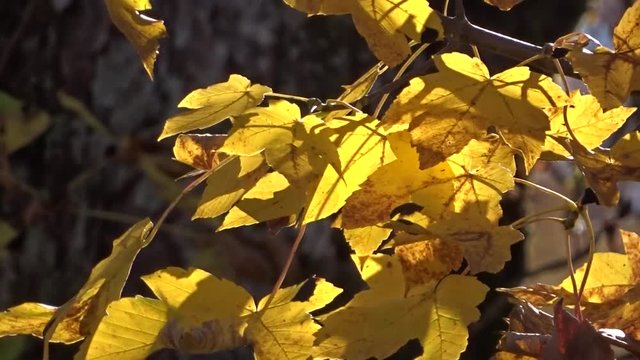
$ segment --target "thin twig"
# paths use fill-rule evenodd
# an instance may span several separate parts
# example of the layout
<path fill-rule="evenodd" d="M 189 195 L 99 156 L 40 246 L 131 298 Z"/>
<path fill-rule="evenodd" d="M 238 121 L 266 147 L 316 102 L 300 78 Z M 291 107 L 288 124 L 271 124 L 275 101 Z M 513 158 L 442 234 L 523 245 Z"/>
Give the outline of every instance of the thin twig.
<path fill-rule="evenodd" d="M 586 207 L 582 207 L 580 214 L 584 221 L 588 231 L 589 235 L 589 253 L 588 258 L 583 276 L 580 287 L 578 297 L 578 301 L 580 301 L 582 297 L 588 279 L 594 256 L 596 244 L 595 243 L 595 236 L 592 223 Z M 579 306 L 580 302 L 576 305 Z"/>
<path fill-rule="evenodd" d="M 565 248 L 567 264 L 570 276 L 573 292 L 575 297 L 576 305 L 574 309 L 574 313 L 578 319 L 582 319 L 582 316 L 580 306 L 580 298 L 578 294 L 578 290 L 577 283 L 575 277 L 575 269 L 573 263 L 573 258 L 571 245 L 571 241 L 570 230 L 565 230 Z"/>
<path fill-rule="evenodd" d="M 529 181 L 519 178 L 514 178 L 515 182 L 523 184 L 560 199 L 566 203 L 569 207 L 569 210 L 573 212 L 578 212 L 578 205 L 573 201 L 567 197 L 557 192 Z"/>

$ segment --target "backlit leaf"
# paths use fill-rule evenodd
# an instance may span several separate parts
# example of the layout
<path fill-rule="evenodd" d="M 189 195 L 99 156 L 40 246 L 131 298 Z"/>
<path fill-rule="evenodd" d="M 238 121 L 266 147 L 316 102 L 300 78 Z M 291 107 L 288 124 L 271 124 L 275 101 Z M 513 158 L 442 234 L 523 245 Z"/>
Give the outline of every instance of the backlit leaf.
<path fill-rule="evenodd" d="M 637 109 L 628 107 L 619 107 L 603 112 L 601 107 L 596 98 L 591 95 L 581 95 L 576 90 L 571 97 L 571 104 L 566 111 L 567 120 L 573 133 L 583 146 L 588 149 L 593 149 L 600 145 L 616 130 L 625 123 L 626 119 Z M 547 137 L 544 146 L 544 150 L 549 151 L 562 156 L 568 156 L 569 154 L 563 147 L 550 137 L 566 139 L 571 138 L 565 125 L 565 119 L 563 107 L 549 109 L 548 112 L 551 124 L 551 129 L 547 131 Z"/>
<path fill-rule="evenodd" d="M 640 140 L 638 132 L 632 132 L 621 139 L 609 150 L 607 149 L 597 148 L 591 151 L 570 140 L 567 147 L 573 155 L 576 162 L 585 175 L 586 179 L 597 195 L 600 205 L 613 206 L 618 203 L 620 195 L 617 186 L 618 181 L 631 180 L 640 180 Z"/>
<path fill-rule="evenodd" d="M 423 286 L 423 291 L 405 297 L 405 286 L 401 265 L 396 258 L 383 255 L 378 255 L 367 258 L 359 268 L 363 278 L 368 284 L 370 288 L 359 293 L 344 307 L 321 317 L 324 327 L 317 333 L 318 357 L 345 358 L 351 359 L 384 358 L 392 354 L 411 339 L 418 339 L 424 348 L 424 359 L 456 359 L 466 347 L 467 325 L 480 317 L 476 307 L 483 299 L 488 288 L 472 277 L 453 275 L 447 276 L 437 285 Z"/>
<path fill-rule="evenodd" d="M 267 174 L 259 180 L 253 188 L 246 193 L 238 203 L 229 211 L 218 231 L 241 226 L 254 224 L 265 221 L 289 216 L 296 215 L 304 205 L 304 195 L 297 189 L 291 186 L 283 175 L 277 172 L 273 172 Z"/>
<path fill-rule="evenodd" d="M 93 268 L 88 279 L 79 291 L 68 301 L 56 310 L 44 335 L 45 344 L 53 338 L 59 325 L 64 323 L 65 319 L 71 318 L 77 319 L 79 335 L 91 337 L 106 312 L 107 306 L 113 301 L 119 299 L 132 264 L 139 251 L 148 244 L 146 240 L 148 233 L 153 225 L 149 219 L 145 219 L 136 224 L 114 241 L 112 253 Z"/>
<path fill-rule="evenodd" d="M 343 230 L 344 236 L 350 246 L 358 256 L 363 256 L 372 254 L 380 245 L 382 241 L 389 237 L 392 230 L 387 228 L 383 228 L 378 226 L 368 226 L 366 227 Z"/>
<path fill-rule="evenodd" d="M 57 309 L 56 307 L 37 303 L 24 303 L 8 309 L 0 314 L 0 337 L 18 335 L 32 335 L 42 338 L 44 329 Z M 61 342 L 67 344 L 77 342 L 85 337 L 80 333 L 80 323 L 78 317 L 66 317 L 59 325 L 50 341 L 55 342 Z"/>
<path fill-rule="evenodd" d="M 114 24 L 126 37 L 136 50 L 150 78 L 153 79 L 153 70 L 159 46 L 158 40 L 166 36 L 167 34 L 163 21 L 151 18 L 140 13 L 142 11 L 151 9 L 151 2 L 148 0 L 105 0 L 106 5 L 111 19 Z"/>
<path fill-rule="evenodd" d="M 412 79 L 409 86 L 402 91 L 385 115 L 384 121 L 390 132 L 409 129 L 412 136 L 412 144 L 418 148 L 421 169 L 433 166 L 461 150 L 472 139 L 483 136 L 489 126 L 497 126 L 511 146 L 522 152 L 527 169 L 531 168 L 539 156 L 544 140 L 545 131 L 549 130 L 549 120 L 542 108 L 561 106 L 569 101 L 563 91 L 548 77 L 531 72 L 527 67 L 515 67 L 490 77 L 487 67 L 480 60 L 460 53 L 447 53 L 434 58 L 439 72 Z"/>
<path fill-rule="evenodd" d="M 640 90 L 640 86 L 636 79 L 640 76 L 640 29 L 637 24 L 640 20 L 640 3 L 635 2 L 624 14 L 618 25 L 614 29 L 613 37 L 614 51 L 601 46 L 596 49 L 595 53 L 589 53 L 579 49 L 570 52 L 568 56 L 574 68 L 581 76 L 588 86 L 590 91 L 598 100 L 605 110 L 617 107 L 623 104 L 628 97 L 631 91 Z"/>
<path fill-rule="evenodd" d="M 283 100 L 279 100 L 270 102 L 268 107 L 258 107 L 250 110 L 235 118 L 233 127 L 220 151 L 228 154 L 239 155 L 254 155 L 269 147 L 281 146 L 294 143 L 294 125 L 299 124 L 301 115 L 298 106 Z"/>
<path fill-rule="evenodd" d="M 408 134 L 400 132 L 389 136 L 394 151 L 398 159 L 391 163 L 380 168 L 349 198 L 343 211 L 343 227 L 348 228 L 362 227 L 389 221 L 392 209 L 405 203 L 412 202 L 422 206 L 425 214 L 435 221 L 444 217 L 452 212 L 458 212 L 467 207 L 478 207 L 479 211 L 488 207 L 481 203 L 498 204 L 502 193 L 512 188 L 515 166 L 512 150 L 493 137 L 483 141 L 473 140 L 458 154 L 453 155 L 446 161 L 427 169 L 419 170 L 418 156 L 409 143 Z M 497 210 L 485 214 L 491 219 L 497 220 L 501 214 L 498 207 Z M 493 205 L 489 209 L 497 209 Z"/>
<path fill-rule="evenodd" d="M 216 150 L 222 145 L 227 136 L 203 134 L 194 135 L 196 134 L 188 135 L 182 134 L 177 137 L 173 150 L 174 156 L 176 160 L 201 170 L 208 170 L 217 166 L 220 160 Z"/>
<path fill-rule="evenodd" d="M 439 281 L 452 271 L 457 269 L 461 266 L 463 259 L 463 252 L 460 245 L 436 239 L 429 241 L 424 241 L 396 246 L 395 253 L 400 261 L 403 269 L 407 291 L 414 287 Z"/>
<path fill-rule="evenodd" d="M 319 278 L 316 282 L 314 293 L 308 301 L 293 301 L 300 289 L 299 285 L 279 290 L 268 308 L 264 309 L 268 296 L 262 299 L 258 307 L 258 311 L 264 310 L 263 314 L 257 313 L 249 317 L 245 335 L 253 345 L 256 359 L 308 359 L 313 352 L 314 334 L 320 329 L 320 325 L 313 320 L 309 312 L 322 308 L 334 299 L 342 290 Z"/>
<path fill-rule="evenodd" d="M 267 173 L 268 168 L 261 154 L 256 156 L 236 157 L 216 168 L 207 180 L 207 184 L 197 208 L 192 218 L 211 218 L 216 217 L 228 211 L 248 191 Z"/>
<path fill-rule="evenodd" d="M 113 302 L 107 308 L 108 315 L 104 317 L 97 328 L 95 335 L 86 341 L 80 353 L 74 359 L 133 360 L 144 359 L 157 350 L 165 347 L 161 335 L 170 315 L 167 306 L 158 300 L 139 297 L 134 298 L 123 298 Z"/>
<path fill-rule="evenodd" d="M 265 94 L 271 92 L 270 88 L 257 84 L 251 85 L 250 81 L 241 75 L 231 74 L 227 82 L 215 84 L 203 89 L 195 90 L 185 97 L 178 106 L 191 109 L 180 113 L 168 119 L 165 123 L 164 128 L 158 140 L 177 134 L 197 129 L 207 128 L 217 124 L 231 116 L 236 116 L 261 103 Z"/>
<path fill-rule="evenodd" d="M 410 51 L 407 37 L 416 41 L 420 41 L 420 36 L 426 26 L 442 31 L 439 19 L 426 1 L 420 0 L 290 0 L 283 0 L 290 6 L 311 15 L 337 15 L 350 14 L 358 31 L 367 41 L 369 47 L 375 55 L 387 65 L 392 67 L 398 64 L 409 55 Z"/>

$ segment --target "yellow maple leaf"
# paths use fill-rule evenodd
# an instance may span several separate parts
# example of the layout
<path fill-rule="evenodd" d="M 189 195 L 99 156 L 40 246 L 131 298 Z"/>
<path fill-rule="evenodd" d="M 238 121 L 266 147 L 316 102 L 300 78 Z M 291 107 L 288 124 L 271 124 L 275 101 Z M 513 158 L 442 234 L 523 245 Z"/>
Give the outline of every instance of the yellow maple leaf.
<path fill-rule="evenodd" d="M 268 296 L 262 299 L 259 304 L 257 313 L 249 317 L 245 336 L 253 345 L 256 359 L 307 359 L 313 354 L 314 334 L 320 329 L 320 325 L 313 321 L 310 312 L 322 308 L 334 299 L 342 290 L 336 287 L 322 279 L 317 279 L 314 292 L 308 300 L 303 302 L 293 300 L 300 290 L 300 286 L 295 286 L 279 290 L 268 308 L 264 309 Z M 264 314 L 259 312 L 264 310 Z"/>
<path fill-rule="evenodd" d="M 473 140 L 458 154 L 453 155 L 445 161 L 435 166 L 423 170 L 419 169 L 418 156 L 411 146 L 408 134 L 404 132 L 397 132 L 388 137 L 398 159 L 374 172 L 348 200 L 343 210 L 342 219 L 344 228 L 353 228 L 369 226 L 389 221 L 393 209 L 405 203 L 412 202 L 422 206 L 423 212 L 433 220 L 441 219 L 448 214 L 458 212 L 467 207 L 471 207 L 486 202 L 497 205 L 503 192 L 513 188 L 513 177 L 515 166 L 512 150 L 493 137 L 481 141 Z M 497 211 L 486 215 L 497 220 L 501 214 L 498 206 Z"/>
<path fill-rule="evenodd" d="M 586 304 L 583 311 L 583 315 L 591 321 L 594 327 L 598 329 L 602 328 L 619 329 L 636 341 L 640 341 L 640 287 L 636 286 L 619 298 L 605 303 Z"/>
<path fill-rule="evenodd" d="M 92 337 L 86 341 L 77 357 L 82 358 L 83 352 L 87 359 L 142 359 L 161 348 L 173 348 L 184 352 L 197 353 L 228 349 L 247 344 L 242 336 L 247 321 L 241 319 L 256 310 L 253 299 L 245 290 L 229 281 L 218 278 L 199 269 L 187 270 L 171 267 L 143 277 L 144 280 L 159 300 L 140 297 L 122 299 L 111 304 L 108 313 Z M 114 333 L 118 335 L 114 340 Z"/>
<path fill-rule="evenodd" d="M 282 99 L 270 102 L 268 107 L 257 107 L 244 112 L 243 114 L 234 118 L 234 125 L 228 136 L 224 144 L 219 150 L 227 154 L 248 156 L 257 154 L 269 147 L 280 146 L 293 143 L 295 135 L 294 131 L 299 131 L 300 120 L 301 114 L 298 106 Z"/>
<path fill-rule="evenodd" d="M 271 172 L 262 177 L 252 188 L 243 195 L 241 200 L 232 207 L 217 231 L 228 229 L 241 226 L 254 224 L 265 221 L 288 216 L 297 215 L 304 205 L 305 197 L 297 188 L 291 186 L 285 177 L 281 174 L 277 172 Z"/>
<path fill-rule="evenodd" d="M 379 121 L 363 114 L 351 116 L 336 117 L 326 125 L 333 129 L 335 133 L 332 138 L 338 153 L 340 168 L 337 172 L 335 166 L 326 167 L 317 184 L 314 188 L 306 206 L 303 222 L 306 223 L 322 219 L 338 211 L 345 203 L 347 198 L 356 191 L 359 187 L 375 170 L 396 159 L 390 148 L 385 132 L 381 129 Z"/>
<path fill-rule="evenodd" d="M 435 28 L 442 35 L 442 30 L 439 18 L 429 6 L 428 2 L 423 0 L 287 0 L 283 1 L 290 6 L 300 11 L 313 15 L 337 15 L 350 14 L 359 33 L 364 37 L 373 53 L 388 66 L 392 67 L 400 63 L 410 52 L 407 37 L 418 42 L 425 27 Z"/>
<path fill-rule="evenodd" d="M 344 229 L 343 232 L 345 238 L 358 257 L 372 254 L 380 245 L 382 241 L 388 238 L 392 230 L 392 229 L 375 226 L 366 226 L 366 227 L 350 229 Z"/>
<path fill-rule="evenodd" d="M 633 132 L 623 137 L 610 149 L 597 148 L 592 151 L 585 148 L 585 147 L 570 140 L 564 142 L 568 151 L 572 153 L 576 163 L 583 172 L 589 184 L 596 193 L 600 204 L 606 206 L 614 206 L 618 203 L 620 195 L 617 186 L 617 182 L 627 180 L 636 180 L 640 179 L 640 138 L 638 132 Z M 561 139 L 557 142 L 562 143 Z"/>
<path fill-rule="evenodd" d="M 236 202 L 240 200 L 245 193 L 255 186 L 260 179 L 267 173 L 268 168 L 261 154 L 256 156 L 236 157 L 221 165 L 211 174 L 207 180 L 207 184 L 194 214 L 192 218 L 211 218 L 216 217 L 228 211 Z"/>
<path fill-rule="evenodd" d="M 146 358 L 154 352 L 164 347 L 160 335 L 165 328 L 169 317 L 169 311 L 166 305 L 155 299 L 137 297 L 135 298 L 123 298 L 113 302 L 107 307 L 108 315 L 102 319 L 93 337 L 85 341 L 79 353 L 75 356 L 76 360 L 86 359 L 119 360 L 134 360 Z"/>
<path fill-rule="evenodd" d="M 180 134 L 176 139 L 173 150 L 175 160 L 176 160 L 200 170 L 207 170 L 215 168 L 220 162 L 220 158 L 217 153 L 217 149 L 221 147 L 227 135 L 193 134 Z"/>
<path fill-rule="evenodd" d="M 153 70 L 159 46 L 158 40 L 166 36 L 167 34 L 163 21 L 151 18 L 140 13 L 142 11 L 151 9 L 151 2 L 148 0 L 104 0 L 112 21 L 117 28 L 123 33 L 136 50 L 142 61 L 143 65 L 149 76 L 153 81 Z"/>
<path fill-rule="evenodd" d="M 640 75 L 640 29 L 637 24 L 640 20 L 640 3 L 635 2 L 624 14 L 614 30 L 613 41 L 615 51 L 599 46 L 594 53 L 584 52 L 582 48 L 571 51 L 568 56 L 575 70 L 580 74 L 592 93 L 598 100 L 605 110 L 617 107 L 623 104 L 628 97 L 631 91 L 640 90 L 638 79 Z"/>
<path fill-rule="evenodd" d="M 460 53 L 447 53 L 434 58 L 438 73 L 412 79 L 409 86 L 400 93 L 386 114 L 383 121 L 390 132 L 409 129 L 412 136 L 412 144 L 418 148 L 421 169 L 433 166 L 461 150 L 470 140 L 484 135 L 488 127 L 493 125 L 500 130 L 509 144 L 520 151 L 524 157 L 527 170 L 531 168 L 539 156 L 544 142 L 545 133 L 549 128 L 549 120 L 542 108 L 563 106 L 568 100 L 566 94 L 548 77 L 534 73 L 525 67 L 515 67 L 490 77 L 487 67 L 480 60 Z"/>
<path fill-rule="evenodd" d="M 162 132 L 158 140 L 183 132 L 210 127 L 219 123 L 229 117 L 239 115 L 246 110 L 258 105 L 262 102 L 265 94 L 272 91 L 269 87 L 257 84 L 252 85 L 248 79 L 240 75 L 231 74 L 227 82 L 214 84 L 204 89 L 199 89 L 192 92 L 181 101 L 178 106 L 190 109 L 170 118 L 166 121 Z"/>
<path fill-rule="evenodd" d="M 150 219 L 145 219 L 136 224 L 114 241 L 112 253 L 93 268 L 89 277 L 80 290 L 69 300 L 63 305 L 55 310 L 44 332 L 45 352 L 45 358 L 47 355 L 48 342 L 55 337 L 59 324 L 68 329 L 69 324 L 64 325 L 66 319 L 73 318 L 78 324 L 78 336 L 92 336 L 100 321 L 104 316 L 108 304 L 119 298 L 134 259 L 140 250 L 149 243 L 145 240 L 152 226 Z"/>
<path fill-rule="evenodd" d="M 461 246 L 456 244 L 437 239 L 424 241 L 395 246 L 395 253 L 402 265 L 405 281 L 407 293 L 414 287 L 439 281 L 446 276 L 453 270 L 457 269 L 461 266 L 463 258 L 463 252 Z"/>
<path fill-rule="evenodd" d="M 438 283 L 422 287 L 424 291 L 418 291 L 405 297 L 405 284 L 401 266 L 397 258 L 384 255 L 376 255 L 364 259 L 358 268 L 363 278 L 369 284 L 369 289 L 358 293 L 347 305 L 320 318 L 324 326 L 317 334 L 317 357 L 346 358 L 350 359 L 385 358 L 412 339 L 418 339 L 424 349 L 424 359 L 457 359 L 466 346 L 467 332 L 466 326 L 480 317 L 476 306 L 483 300 L 488 288 L 472 277 L 456 275 L 447 276 Z"/>
<path fill-rule="evenodd" d="M 602 108 L 595 97 L 591 95 L 581 95 L 577 90 L 571 94 L 571 104 L 566 111 L 566 119 L 570 126 L 573 133 L 583 146 L 588 149 L 593 149 L 600 145 L 616 130 L 623 125 L 628 117 L 635 112 L 636 108 L 626 107 L 619 107 L 603 112 Z M 570 155 L 563 146 L 553 139 L 569 139 L 570 136 L 565 125 L 565 116 L 563 107 L 558 108 L 551 108 L 547 110 L 550 119 L 551 127 L 547 132 L 547 137 L 544 144 L 544 150 L 562 156 L 566 156 Z"/>

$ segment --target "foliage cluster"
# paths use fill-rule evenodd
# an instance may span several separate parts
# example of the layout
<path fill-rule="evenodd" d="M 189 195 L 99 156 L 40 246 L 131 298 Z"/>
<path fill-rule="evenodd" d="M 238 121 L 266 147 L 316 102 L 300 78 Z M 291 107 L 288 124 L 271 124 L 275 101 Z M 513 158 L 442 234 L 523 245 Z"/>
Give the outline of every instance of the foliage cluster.
<path fill-rule="evenodd" d="M 586 352 L 603 359 L 613 357 L 612 344 L 640 355 L 640 236 L 622 231 L 626 253 L 596 253 L 588 206 L 617 206 L 619 180 L 640 180 L 640 139 L 637 132 L 624 135 L 609 150 L 599 147 L 636 110 L 622 105 L 640 83 L 640 1 L 627 10 L 614 32 L 614 49 L 608 49 L 586 34 L 569 34 L 538 50 L 518 65 L 492 75 L 482 61 L 477 47 L 513 40 L 474 27 L 466 20 L 461 0 L 455 4 L 455 16 L 432 9 L 425 0 L 284 0 L 289 6 L 313 16 L 350 14 L 356 27 L 380 62 L 346 88 L 338 99 L 322 100 L 278 93 L 235 73 L 227 81 L 191 92 L 177 105 L 184 110 L 167 120 L 159 139 L 175 136 L 174 158 L 194 168 L 185 177 L 195 178 L 180 196 L 207 182 L 193 219 L 224 217 L 217 231 L 264 222 L 273 228 L 292 226 L 299 230 L 288 261 L 271 294 L 258 300 L 236 284 L 198 269 L 167 268 L 142 277 L 156 298 L 120 296 L 135 257 L 153 238 L 179 196 L 156 223 L 143 219 L 114 241 L 112 254 L 95 266 L 84 286 L 64 305 L 57 307 L 34 303 L 21 304 L 0 314 L 0 336 L 29 334 L 44 338 L 44 359 L 50 342 L 72 343 L 84 340 L 76 359 L 141 359 L 164 347 L 197 354 L 251 345 L 257 359 L 345 358 L 349 359 L 386 358 L 415 338 L 424 348 L 420 359 L 457 359 L 467 346 L 467 326 L 480 318 L 478 307 L 489 289 L 474 276 L 481 272 L 497 273 L 510 258 L 510 246 L 524 238 L 519 229 L 536 221 L 556 221 L 564 225 L 571 276 L 558 285 L 536 285 L 503 290 L 516 304 L 495 358 L 577 358 Z M 280 288 L 308 224 L 331 216 L 353 251 L 352 261 L 368 287 L 343 306 L 322 311 L 343 290 L 320 278 L 312 279 L 313 291 L 307 299 L 298 297 L 303 284 Z M 167 34 L 163 23 L 140 14 L 151 7 L 146 0 L 105 0 L 112 21 L 133 44 L 151 78 L 160 38 Z M 526 175 L 538 161 L 573 161 L 591 187 L 578 202 L 516 176 L 517 166 Z M 554 195 L 564 204 L 501 226 L 501 198 L 518 183 Z M 574 272 L 570 254 L 571 230 L 579 220 L 591 231 L 589 261 Z M 227 120 L 233 125 L 227 134 L 185 134 L 194 130 L 205 129 Z M 590 93 L 567 89 L 567 75 L 583 79 Z M 393 81 L 372 91 L 381 74 L 397 66 Z M 557 73 L 565 88 L 530 68 Z M 506 11 L 520 1 L 490 1 Z M 458 51 L 469 44 L 475 52 L 473 57 Z M 377 104 L 370 115 L 361 110 L 368 104 Z M 400 91 L 387 109 L 385 100 Z M 553 315 L 543 311 L 553 304 Z"/>

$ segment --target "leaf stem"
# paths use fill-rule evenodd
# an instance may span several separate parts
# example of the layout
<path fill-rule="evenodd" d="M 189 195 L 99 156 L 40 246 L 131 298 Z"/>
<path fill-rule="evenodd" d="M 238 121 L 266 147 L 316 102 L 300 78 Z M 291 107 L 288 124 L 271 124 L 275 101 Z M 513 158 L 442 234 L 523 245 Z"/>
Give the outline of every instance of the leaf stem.
<path fill-rule="evenodd" d="M 525 216 L 513 222 L 510 226 L 514 228 L 519 228 L 529 223 L 533 220 L 549 213 L 561 211 L 565 211 L 570 210 L 566 206 L 562 205 L 554 208 L 548 209 L 543 210 L 539 212 Z"/>
<path fill-rule="evenodd" d="M 573 212 L 578 212 L 579 209 L 577 204 L 573 201 L 567 197 L 557 192 L 542 186 L 521 178 L 514 178 L 514 181 L 521 184 L 534 188 L 540 191 L 553 196 L 565 202 L 569 206 L 569 210 Z"/>
<path fill-rule="evenodd" d="M 306 212 L 306 208 L 302 213 L 299 221 L 301 223 L 298 228 L 298 232 L 287 258 L 284 266 L 276 282 L 273 287 L 268 299 L 262 309 L 259 310 L 260 313 L 264 313 L 268 308 L 274 299 L 277 292 L 283 284 L 285 279 L 292 264 L 296 253 L 299 246 L 304 236 L 306 229 L 307 224 L 301 224 L 304 220 Z"/>
<path fill-rule="evenodd" d="M 269 93 L 266 93 L 265 96 L 289 100 L 304 102 L 307 102 L 311 99 L 304 97 L 298 96 L 285 94 L 273 92 Z"/>
<path fill-rule="evenodd" d="M 574 313 L 578 319 L 582 319 L 582 316 L 580 306 L 580 297 L 578 294 L 578 290 L 573 262 L 573 258 L 571 246 L 571 241 L 570 230 L 565 230 L 565 251 L 567 259 L 567 264 L 569 271 L 573 292 L 575 297 L 576 305 L 574 309 Z"/>
<path fill-rule="evenodd" d="M 595 241 L 595 236 L 593 227 L 588 211 L 586 207 L 582 207 L 580 211 L 580 215 L 585 222 L 589 236 L 589 252 L 584 274 L 581 282 L 580 287 L 578 294 L 578 302 L 577 306 L 579 306 L 588 278 L 593 261 L 596 246 Z"/>
<path fill-rule="evenodd" d="M 543 221 L 553 221 L 557 222 L 561 224 L 564 224 L 565 220 L 564 218 L 558 217 L 553 217 L 550 216 L 546 217 L 539 217 L 533 218 L 525 222 L 520 224 L 516 227 L 513 228 L 518 229 L 536 222 Z"/>

